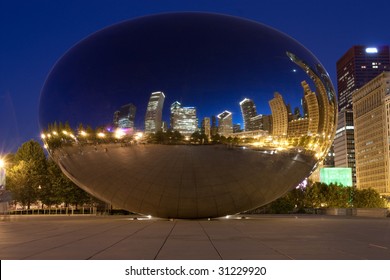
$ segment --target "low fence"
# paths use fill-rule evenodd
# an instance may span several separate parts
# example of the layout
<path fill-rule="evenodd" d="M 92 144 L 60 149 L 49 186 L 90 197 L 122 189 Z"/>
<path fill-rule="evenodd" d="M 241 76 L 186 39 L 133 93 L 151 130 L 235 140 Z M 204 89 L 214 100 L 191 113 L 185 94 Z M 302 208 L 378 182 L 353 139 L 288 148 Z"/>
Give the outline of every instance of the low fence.
<path fill-rule="evenodd" d="M 321 214 L 327 215 L 346 216 L 370 217 L 387 217 L 389 214 L 389 210 L 386 208 L 325 208 L 320 210 Z"/>
<path fill-rule="evenodd" d="M 37 209 L 28 209 L 10 210 L 9 209 L 8 214 L 13 215 L 95 215 L 99 214 L 96 207 L 80 207 L 78 208 L 66 207 L 64 208 L 59 208 Z"/>

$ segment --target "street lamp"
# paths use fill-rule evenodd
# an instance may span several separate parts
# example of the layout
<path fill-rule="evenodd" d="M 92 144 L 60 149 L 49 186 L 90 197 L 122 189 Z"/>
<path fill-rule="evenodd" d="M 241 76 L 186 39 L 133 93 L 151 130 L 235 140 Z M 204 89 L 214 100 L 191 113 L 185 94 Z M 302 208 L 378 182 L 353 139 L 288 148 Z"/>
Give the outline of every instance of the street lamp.
<path fill-rule="evenodd" d="M 0 190 L 5 189 L 5 160 L 1 158 L 0 159 Z"/>

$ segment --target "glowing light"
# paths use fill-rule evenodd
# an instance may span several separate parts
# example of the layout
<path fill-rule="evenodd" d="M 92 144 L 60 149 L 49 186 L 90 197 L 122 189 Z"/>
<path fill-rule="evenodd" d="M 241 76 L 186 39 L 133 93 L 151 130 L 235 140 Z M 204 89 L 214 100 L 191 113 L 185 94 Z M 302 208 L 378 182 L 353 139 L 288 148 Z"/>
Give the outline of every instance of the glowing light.
<path fill-rule="evenodd" d="M 141 132 L 139 132 L 135 134 L 135 139 L 138 140 L 142 138 L 143 137 L 143 133 Z"/>
<path fill-rule="evenodd" d="M 68 132 L 64 130 L 64 131 L 61 132 L 65 135 L 68 135 Z"/>
<path fill-rule="evenodd" d="M 98 137 L 103 138 L 106 136 L 103 132 L 99 132 L 97 135 Z"/>
<path fill-rule="evenodd" d="M 120 128 L 119 128 L 115 130 L 115 138 L 119 139 L 123 138 L 126 134 L 124 130 Z"/>
<path fill-rule="evenodd" d="M 88 134 L 84 131 L 80 131 L 80 135 L 84 137 L 86 137 Z"/>
<path fill-rule="evenodd" d="M 369 47 L 365 49 L 366 53 L 378 53 L 378 51 L 376 47 Z"/>
<path fill-rule="evenodd" d="M 5 166 L 5 161 L 2 159 L 0 159 L 0 168 L 4 168 Z"/>
<path fill-rule="evenodd" d="M 42 139 L 45 139 L 46 137 L 46 135 L 42 133 L 41 136 Z"/>

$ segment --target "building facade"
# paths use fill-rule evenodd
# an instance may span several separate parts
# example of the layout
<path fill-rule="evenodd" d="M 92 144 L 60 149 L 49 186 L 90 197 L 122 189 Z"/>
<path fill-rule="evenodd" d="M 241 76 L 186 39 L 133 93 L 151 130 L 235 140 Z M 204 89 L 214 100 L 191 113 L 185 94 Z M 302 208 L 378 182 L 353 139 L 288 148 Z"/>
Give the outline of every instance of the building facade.
<path fill-rule="evenodd" d="M 362 46 L 360 45 L 351 47 L 337 62 L 337 77 L 338 99 L 338 105 L 339 111 L 342 109 L 352 109 L 352 93 L 356 90 L 360 88 L 368 82 L 384 71 L 390 71 L 390 55 L 389 46 L 374 47 Z"/>
<path fill-rule="evenodd" d="M 244 124 L 244 131 L 250 131 L 255 130 L 253 127 L 252 123 L 251 118 L 256 117 L 257 113 L 255 104 L 254 104 L 253 100 L 246 98 L 239 103 L 241 105 L 240 106 L 242 117 Z"/>
<path fill-rule="evenodd" d="M 274 94 L 274 98 L 269 101 L 270 109 L 271 107 L 272 117 L 272 129 L 273 127 L 272 134 L 274 136 L 287 136 L 288 124 L 288 111 L 285 103 L 281 94 L 280 94 L 276 92 Z"/>
<path fill-rule="evenodd" d="M 232 117 L 232 113 L 228 111 L 224 111 L 217 116 L 218 120 L 218 133 L 222 136 L 228 137 L 229 135 L 233 133 L 233 126 Z"/>
<path fill-rule="evenodd" d="M 390 72 L 384 72 L 353 93 L 353 108 L 355 131 L 354 129 L 355 143 L 356 171 L 357 188 L 364 189 L 372 188 L 383 194 L 390 194 Z"/>
<path fill-rule="evenodd" d="M 114 123 L 114 127 L 119 128 L 130 129 L 134 129 L 134 123 L 136 111 L 136 107 L 131 103 L 121 107 L 120 110 L 119 110 L 114 113 L 114 117 L 113 121 Z"/>
<path fill-rule="evenodd" d="M 204 117 L 206 118 L 203 118 L 201 126 L 201 132 L 206 135 L 209 140 L 211 137 L 211 125 L 210 118 L 208 117 Z"/>
<path fill-rule="evenodd" d="M 352 176 L 353 186 L 356 186 L 356 175 L 355 152 L 354 124 L 353 115 L 353 111 L 349 109 L 342 109 L 338 114 L 338 123 L 333 147 L 335 156 L 334 157 L 334 163 L 336 167 L 347 167 L 351 168 L 352 172 Z"/>
<path fill-rule="evenodd" d="M 309 136 L 318 134 L 319 124 L 319 106 L 316 94 L 312 91 L 306 81 L 302 81 L 301 84 L 304 90 L 303 106 L 304 110 L 304 117 L 309 119 L 308 120 L 308 128 L 307 133 Z"/>
<path fill-rule="evenodd" d="M 338 121 L 335 139 L 333 144 L 335 157 L 334 161 L 336 167 L 348 167 L 352 168 L 352 176 L 354 185 L 356 185 L 355 141 L 353 109 L 353 101 L 352 96 L 354 92 L 363 86 L 375 77 L 384 71 L 390 70 L 390 59 L 389 46 L 376 47 L 360 46 L 352 46 L 337 62 L 337 76 L 338 98 Z"/>
<path fill-rule="evenodd" d="M 148 103 L 146 112 L 145 121 L 145 133 L 155 133 L 162 130 L 162 113 L 165 96 L 163 92 L 159 91 L 158 92 L 154 92 L 152 93 Z"/>
<path fill-rule="evenodd" d="M 198 130 L 198 121 L 195 107 L 184 107 L 177 101 L 171 105 L 170 119 L 171 127 L 172 131 L 177 131 L 181 134 L 185 136 L 191 136 L 194 132 Z"/>

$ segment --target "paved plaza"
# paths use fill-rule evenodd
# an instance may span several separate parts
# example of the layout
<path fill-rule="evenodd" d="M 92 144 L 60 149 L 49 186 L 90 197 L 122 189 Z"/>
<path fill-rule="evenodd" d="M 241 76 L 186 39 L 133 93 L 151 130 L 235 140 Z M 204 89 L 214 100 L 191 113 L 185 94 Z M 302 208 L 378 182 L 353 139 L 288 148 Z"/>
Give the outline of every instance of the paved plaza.
<path fill-rule="evenodd" d="M 10 216 L 8 221 L 0 221 L 0 259 L 5 260 L 35 259 L 48 260 L 70 260 L 101 259 L 105 260 L 146 259 L 150 260 L 157 259 L 199 259 L 208 260 L 219 259 L 308 260 L 346 260 L 375 259 L 390 260 L 390 219 L 310 215 L 262 215 L 204 220 L 170 220 L 141 218 L 135 219 L 129 216 L 47 216 Z"/>

